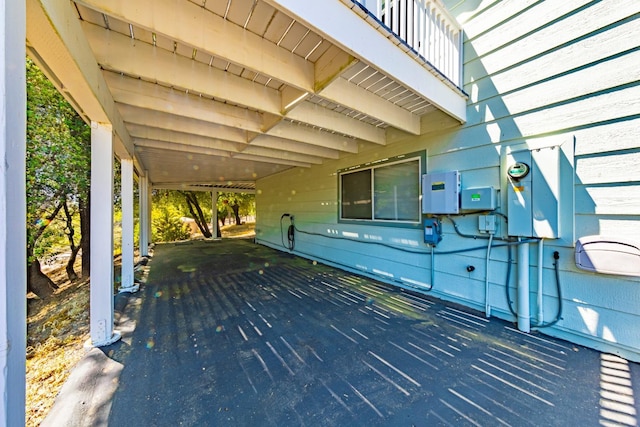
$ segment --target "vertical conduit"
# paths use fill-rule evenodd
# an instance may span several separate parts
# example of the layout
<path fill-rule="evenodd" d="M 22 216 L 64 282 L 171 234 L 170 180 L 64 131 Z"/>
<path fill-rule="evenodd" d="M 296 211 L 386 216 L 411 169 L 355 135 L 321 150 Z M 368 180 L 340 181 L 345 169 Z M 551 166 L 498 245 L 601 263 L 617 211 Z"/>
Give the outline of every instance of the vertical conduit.
<path fill-rule="evenodd" d="M 518 329 L 523 332 L 530 333 L 530 318 L 529 295 L 529 243 L 521 243 L 517 248 L 518 279 L 517 286 L 517 309 Z"/>
<path fill-rule="evenodd" d="M 431 289 L 433 289 L 435 280 L 435 258 L 434 245 L 431 245 L 431 284 L 430 282 Z"/>
<path fill-rule="evenodd" d="M 538 259 L 537 282 L 538 290 L 537 297 L 537 305 L 538 309 L 537 316 L 537 322 L 542 323 L 544 318 L 543 309 L 543 256 L 544 248 L 543 239 L 540 239 L 538 243 Z"/>
<path fill-rule="evenodd" d="M 489 277 L 490 257 L 491 249 L 493 238 L 493 232 L 489 236 L 489 240 L 487 248 L 486 256 L 485 273 L 485 310 L 486 316 L 488 319 L 491 315 L 490 297 L 489 288 Z"/>

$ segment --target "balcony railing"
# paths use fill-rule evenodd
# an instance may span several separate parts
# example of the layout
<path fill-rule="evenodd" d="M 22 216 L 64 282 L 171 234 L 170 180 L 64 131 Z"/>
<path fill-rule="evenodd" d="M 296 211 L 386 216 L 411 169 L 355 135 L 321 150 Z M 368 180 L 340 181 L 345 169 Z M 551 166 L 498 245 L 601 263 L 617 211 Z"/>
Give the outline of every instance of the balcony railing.
<path fill-rule="evenodd" d="M 410 49 L 421 56 L 456 86 L 461 87 L 461 29 L 457 22 L 448 12 L 445 6 L 438 0 L 353 0 L 362 6 L 391 32 L 398 36 Z"/>

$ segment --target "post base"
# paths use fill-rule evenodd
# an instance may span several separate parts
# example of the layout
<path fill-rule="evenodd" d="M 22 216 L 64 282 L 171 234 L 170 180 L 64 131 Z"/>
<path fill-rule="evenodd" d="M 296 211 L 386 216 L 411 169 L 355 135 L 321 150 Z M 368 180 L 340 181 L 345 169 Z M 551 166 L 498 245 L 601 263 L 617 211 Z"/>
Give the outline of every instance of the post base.
<path fill-rule="evenodd" d="M 99 342 L 92 342 L 91 338 L 88 339 L 84 344 L 84 348 L 86 349 L 97 348 L 107 346 L 112 344 L 120 340 L 121 339 L 121 335 L 118 331 L 114 331 L 112 335 L 109 339 Z"/>
<path fill-rule="evenodd" d="M 137 283 L 136 282 L 133 286 L 125 287 L 120 287 L 118 290 L 119 293 L 135 293 L 139 291 L 140 285 Z"/>

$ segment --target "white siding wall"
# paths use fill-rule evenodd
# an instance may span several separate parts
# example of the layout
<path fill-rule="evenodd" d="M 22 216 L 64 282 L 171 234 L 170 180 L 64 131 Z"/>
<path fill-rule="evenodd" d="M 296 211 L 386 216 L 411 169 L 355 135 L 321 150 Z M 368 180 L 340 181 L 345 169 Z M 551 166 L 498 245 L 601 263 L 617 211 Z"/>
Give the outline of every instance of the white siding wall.
<path fill-rule="evenodd" d="M 259 181 L 257 193 L 257 241 L 282 249 L 280 219 L 283 213 L 294 214 L 298 229 L 338 237 L 344 232 L 356 233 L 360 241 L 372 240 L 426 251 L 420 229 L 350 225 L 337 223 L 338 199 L 336 170 L 367 161 L 426 149 L 429 171 L 460 170 L 464 186 L 492 185 L 502 189 L 504 207 L 507 181 L 500 167 L 506 147 L 533 146 L 550 141 L 562 142 L 565 156 L 561 210 L 563 239 L 546 241 L 543 260 L 544 317 L 550 321 L 557 307 L 552 253 L 559 250 L 564 309 L 562 321 L 543 332 L 640 360 L 640 278 L 589 274 L 576 269 L 573 259 L 575 238 L 598 233 L 640 241 L 640 59 L 638 15 L 640 4 L 637 0 L 592 2 L 575 0 L 562 2 L 536 2 L 452 1 L 452 13 L 457 16 L 465 31 L 464 89 L 470 96 L 466 124 L 448 131 L 439 131 L 404 139 L 390 133 L 390 140 L 398 141 L 385 147 L 364 145 L 359 153 L 307 169 L 294 169 Z M 296 233 L 296 252 L 391 281 L 430 283 L 430 263 L 429 254 L 412 254 L 379 246 Z M 433 295 L 484 310 L 484 250 L 462 254 L 437 256 Z M 492 314 L 511 319 L 504 295 L 507 252 L 504 247 L 493 249 L 489 273 Z M 444 221 L 444 240 L 436 247 L 439 252 L 487 244 L 457 237 L 450 222 Z M 531 312 L 536 318 L 537 248 L 531 245 Z M 465 232 L 476 233 L 476 215 L 455 217 Z M 474 265 L 475 271 L 467 273 L 467 265 Z M 515 286 L 515 270 L 510 285 Z"/>

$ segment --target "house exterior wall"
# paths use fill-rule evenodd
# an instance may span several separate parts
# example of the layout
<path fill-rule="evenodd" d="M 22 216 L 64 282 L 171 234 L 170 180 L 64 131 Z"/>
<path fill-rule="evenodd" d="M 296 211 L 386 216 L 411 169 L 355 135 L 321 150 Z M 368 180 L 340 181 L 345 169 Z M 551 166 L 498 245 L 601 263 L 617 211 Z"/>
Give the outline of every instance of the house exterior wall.
<path fill-rule="evenodd" d="M 297 229 L 294 253 L 392 283 L 428 292 L 436 297 L 485 311 L 485 274 L 489 277 L 489 301 L 492 315 L 512 320 L 505 293 L 509 254 L 505 246 L 492 248 L 488 272 L 485 268 L 486 249 L 460 253 L 435 255 L 433 284 L 429 248 L 423 243 L 422 228 L 346 224 L 338 222 L 338 169 L 420 150 L 427 151 L 427 172 L 459 170 L 463 187 L 492 186 L 499 189 L 499 211 L 508 215 L 507 152 L 553 146 L 560 150 L 559 237 L 544 240 L 542 260 L 538 259 L 538 245 L 531 243 L 529 250 L 530 303 L 533 323 L 552 320 L 558 307 L 553 254 L 557 251 L 563 310 L 559 323 L 540 331 L 587 346 L 619 354 L 636 361 L 640 360 L 640 278 L 591 273 L 575 268 L 575 240 L 588 235 L 605 235 L 640 242 L 640 92 L 639 3 L 635 0 L 594 2 L 573 0 L 564 2 L 510 2 L 482 1 L 450 2 L 450 10 L 465 30 L 464 57 L 464 89 L 469 95 L 466 124 L 457 126 L 436 112 L 422 120 L 427 133 L 416 137 L 389 131 L 387 146 L 361 145 L 359 153 L 309 168 L 296 168 L 258 181 L 256 196 L 257 214 L 256 241 L 286 251 L 288 219 L 284 214 L 294 215 Z M 443 217 L 443 238 L 434 251 L 447 252 L 487 245 L 487 239 L 469 239 L 457 235 L 450 220 Z M 478 234 L 476 213 L 452 217 L 464 233 Z M 539 265 L 542 261 L 542 314 L 537 305 Z M 515 300 L 516 276 L 513 265 L 509 283 L 511 299 Z M 506 238 L 506 224 L 501 220 L 496 238 Z M 373 243 L 398 246 L 401 250 Z"/>

